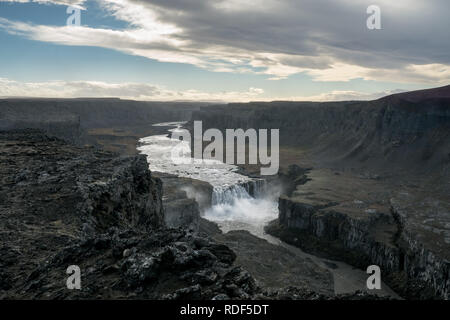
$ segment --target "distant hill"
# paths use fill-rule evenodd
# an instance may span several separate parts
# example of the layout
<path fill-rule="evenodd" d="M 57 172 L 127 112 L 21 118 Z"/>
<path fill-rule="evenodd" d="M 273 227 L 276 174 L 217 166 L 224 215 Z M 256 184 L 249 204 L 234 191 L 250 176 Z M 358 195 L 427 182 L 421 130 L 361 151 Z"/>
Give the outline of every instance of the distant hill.
<path fill-rule="evenodd" d="M 42 98 L 13 98 L 0 100 L 0 130 L 6 130 L 26 128 L 32 128 L 43 129 L 50 134 L 57 136 L 71 142 L 78 142 L 85 129 L 104 128 L 126 126 L 146 126 L 154 123 L 179 120 L 189 120 L 192 112 L 209 104 L 193 102 L 144 102 L 111 98 L 54 99 Z"/>
<path fill-rule="evenodd" d="M 431 99 L 450 99 L 450 85 L 429 89 L 406 92 L 391 95 L 384 97 L 378 100 L 400 99 L 415 103 Z"/>

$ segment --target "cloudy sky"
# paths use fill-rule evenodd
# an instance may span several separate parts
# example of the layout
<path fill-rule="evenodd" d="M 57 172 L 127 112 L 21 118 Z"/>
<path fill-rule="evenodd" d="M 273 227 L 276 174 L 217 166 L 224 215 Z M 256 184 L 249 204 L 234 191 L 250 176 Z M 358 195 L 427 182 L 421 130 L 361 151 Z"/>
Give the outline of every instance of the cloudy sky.
<path fill-rule="evenodd" d="M 168 0 L 0 0 L 0 96 L 83 97 L 112 96 L 143 100 L 195 100 L 218 101 L 283 100 L 327 100 L 372 99 L 393 92 L 446 85 L 450 83 L 450 4 L 448 0 Z M 368 5 L 377 4 L 381 10 L 381 30 L 368 30 L 366 22 Z M 81 26 L 67 26 L 68 6 L 80 8 Z"/>

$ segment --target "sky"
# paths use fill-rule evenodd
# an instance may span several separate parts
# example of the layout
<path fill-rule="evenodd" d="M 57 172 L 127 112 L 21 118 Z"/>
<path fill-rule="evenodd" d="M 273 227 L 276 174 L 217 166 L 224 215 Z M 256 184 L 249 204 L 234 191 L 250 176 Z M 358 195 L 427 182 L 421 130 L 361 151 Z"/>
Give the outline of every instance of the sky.
<path fill-rule="evenodd" d="M 236 102 L 282 100 L 304 100 L 319 101 L 342 100 L 369 100 L 397 92 L 450 85 L 450 1 L 444 0 L 171 0 L 0 0 L 0 97 L 115 97 L 140 100 L 190 100 Z M 380 29 L 368 29 L 367 19 L 374 19 L 373 11 L 366 11 L 371 4 L 380 8 Z M 74 25 L 74 9 L 79 9 L 80 25 Z"/>

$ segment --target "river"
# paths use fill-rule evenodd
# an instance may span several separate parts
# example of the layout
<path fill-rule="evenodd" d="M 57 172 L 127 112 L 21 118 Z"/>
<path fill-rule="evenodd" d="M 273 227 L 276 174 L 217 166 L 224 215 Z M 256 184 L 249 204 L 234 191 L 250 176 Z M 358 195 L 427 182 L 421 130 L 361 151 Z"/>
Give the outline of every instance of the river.
<path fill-rule="evenodd" d="M 211 208 L 205 211 L 203 217 L 218 224 L 223 232 L 227 232 L 231 230 L 246 230 L 258 237 L 278 246 L 282 246 L 304 259 L 311 259 L 319 266 L 328 270 L 333 274 L 334 282 L 334 290 L 336 294 L 352 292 L 359 290 L 366 290 L 366 282 L 368 275 L 362 270 L 353 267 L 343 262 L 325 259 L 305 253 L 300 249 L 284 243 L 278 239 L 269 235 L 264 232 L 264 226 L 270 221 L 278 217 L 278 195 L 277 191 L 264 192 L 263 185 L 257 181 L 238 173 L 238 167 L 213 160 L 195 160 L 190 157 L 190 147 L 189 142 L 171 138 L 167 135 L 154 135 L 140 139 L 140 145 L 138 149 L 141 153 L 147 155 L 147 160 L 151 171 L 161 172 L 208 182 L 213 186 L 212 204 Z M 167 131 L 172 133 L 180 130 L 185 122 L 167 122 L 153 125 L 172 128 Z M 372 290 L 371 293 L 399 297 L 384 282 L 381 290 Z M 250 195 L 245 186 L 253 183 L 257 191 L 254 197 Z"/>

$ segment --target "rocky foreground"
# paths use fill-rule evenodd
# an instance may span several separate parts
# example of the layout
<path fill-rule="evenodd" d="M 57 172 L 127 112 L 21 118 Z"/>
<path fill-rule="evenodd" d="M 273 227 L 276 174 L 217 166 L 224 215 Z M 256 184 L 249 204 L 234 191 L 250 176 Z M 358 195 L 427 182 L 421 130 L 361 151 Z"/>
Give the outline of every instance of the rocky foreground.
<path fill-rule="evenodd" d="M 144 156 L 121 157 L 116 154 L 90 148 L 80 148 L 36 130 L 0 131 L 0 298 L 5 299 L 253 299 L 372 299 L 376 298 L 363 293 L 335 297 L 330 294 L 314 291 L 307 287 L 290 287 L 274 290 L 265 289 L 245 270 L 236 263 L 236 255 L 229 247 L 214 240 L 205 234 L 187 229 L 172 229 L 165 226 L 162 187 L 161 181 L 151 174 Z M 67 269 L 72 264 L 81 268 L 81 290 L 70 290 L 66 287 Z"/>

